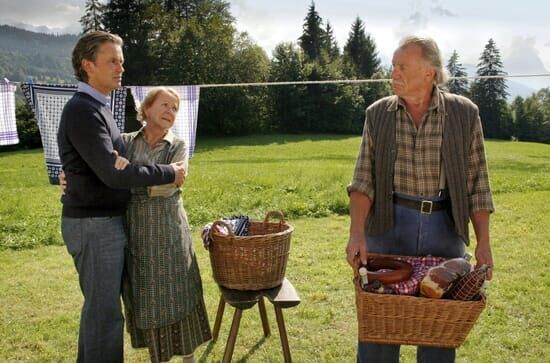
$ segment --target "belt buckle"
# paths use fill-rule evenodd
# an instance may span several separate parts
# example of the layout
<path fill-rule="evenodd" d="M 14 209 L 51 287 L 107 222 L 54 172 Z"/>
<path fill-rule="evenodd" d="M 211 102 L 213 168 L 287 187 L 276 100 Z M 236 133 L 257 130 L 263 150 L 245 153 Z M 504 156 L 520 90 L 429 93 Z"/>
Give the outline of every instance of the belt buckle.
<path fill-rule="evenodd" d="M 424 200 L 421 202 L 421 206 L 420 210 L 421 214 L 430 214 L 432 213 L 433 203 L 432 201 L 428 201 Z"/>

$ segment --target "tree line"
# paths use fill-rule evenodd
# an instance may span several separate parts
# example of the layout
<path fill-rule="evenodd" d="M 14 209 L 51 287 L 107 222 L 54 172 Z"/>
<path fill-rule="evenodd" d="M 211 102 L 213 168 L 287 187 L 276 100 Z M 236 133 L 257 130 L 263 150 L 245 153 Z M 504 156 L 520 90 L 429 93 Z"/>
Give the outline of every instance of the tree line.
<path fill-rule="evenodd" d="M 302 33 L 297 42 L 283 42 L 275 46 L 271 59 L 245 32 L 237 31 L 228 0 L 110 0 L 104 5 L 97 0 L 88 0 L 81 21 L 83 32 L 102 29 L 118 34 L 124 39 L 125 69 L 125 85 L 209 84 L 255 82 L 308 81 L 348 79 L 387 79 L 391 77 L 391 68 L 382 66 L 374 38 L 367 32 L 365 23 L 358 17 L 351 24 L 348 37 L 342 48 L 336 42 L 330 22 L 320 16 L 313 1 L 309 6 L 302 25 Z M 365 108 L 377 99 L 391 94 L 390 84 L 385 82 L 352 84 L 327 84 L 256 87 L 202 88 L 199 110 L 198 135 L 237 135 L 274 132 L 305 133 L 360 133 L 363 126 Z M 525 141 L 550 142 L 550 88 L 543 89 L 525 99 L 518 97 L 510 104 L 506 103 L 507 87 L 505 78 L 479 79 L 472 82 L 459 78 L 450 81 L 446 86 L 449 91 L 469 97 L 478 105 L 486 137 L 506 139 L 513 137 Z M 477 63 L 477 76 L 505 76 L 498 48 L 493 40 L 489 39 Z M 451 77 L 467 77 L 456 49 L 447 63 L 446 67 Z"/>

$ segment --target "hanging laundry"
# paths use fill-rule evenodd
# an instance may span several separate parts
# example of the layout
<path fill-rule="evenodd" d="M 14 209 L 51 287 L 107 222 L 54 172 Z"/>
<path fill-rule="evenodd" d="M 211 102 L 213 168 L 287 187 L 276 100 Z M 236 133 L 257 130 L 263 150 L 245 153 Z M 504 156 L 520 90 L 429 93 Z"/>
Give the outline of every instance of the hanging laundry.
<path fill-rule="evenodd" d="M 180 107 L 174 124 L 171 131 L 179 138 L 184 140 L 189 150 L 189 157 L 191 158 L 193 154 L 195 146 L 195 141 L 199 102 L 200 88 L 197 86 L 168 86 L 176 91 L 180 97 Z M 147 94 L 155 86 L 129 86 L 129 88 L 137 106 L 139 106 Z"/>
<path fill-rule="evenodd" d="M 15 108 L 15 94 L 16 86 L 8 80 L 6 79 L 0 81 L 0 146 L 7 145 L 11 145 L 19 143 L 19 140 L 17 132 Z"/>
<path fill-rule="evenodd" d="M 45 160 L 49 179 L 51 184 L 59 184 L 58 176 L 61 171 L 61 160 L 60 162 L 57 140 L 57 133 L 62 112 L 66 103 L 77 90 L 77 85 L 55 85 L 28 83 L 22 83 L 21 88 L 28 102 L 31 106 L 38 124 L 44 151 Z M 122 132 L 124 132 L 125 122 L 126 88 L 121 88 L 111 92 L 110 99 L 111 110 L 118 128 Z"/>

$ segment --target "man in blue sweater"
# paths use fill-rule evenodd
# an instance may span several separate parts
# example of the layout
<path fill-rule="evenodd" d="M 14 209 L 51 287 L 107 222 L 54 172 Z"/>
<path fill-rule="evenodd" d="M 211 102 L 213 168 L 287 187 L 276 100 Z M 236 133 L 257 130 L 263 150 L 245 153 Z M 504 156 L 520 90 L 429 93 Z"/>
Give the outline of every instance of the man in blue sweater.
<path fill-rule="evenodd" d="M 78 90 L 67 103 L 63 111 L 58 132 L 59 152 L 68 186 L 60 200 L 63 204 L 61 229 L 66 246 L 73 259 L 79 275 L 79 282 L 84 298 L 80 324 L 77 362 L 123 362 L 123 319 L 120 300 L 121 281 L 124 262 L 124 250 L 127 240 L 125 225 L 126 206 L 130 196 L 129 188 L 134 187 L 174 183 L 182 185 L 185 172 L 182 164 L 176 163 L 168 165 L 129 165 L 123 170 L 115 170 L 115 152 L 124 157 L 126 150 L 110 110 L 108 97 L 111 91 L 121 87 L 123 68 L 122 38 L 106 32 L 90 32 L 81 37 L 73 50 L 72 63 L 76 77 L 79 81 Z"/>

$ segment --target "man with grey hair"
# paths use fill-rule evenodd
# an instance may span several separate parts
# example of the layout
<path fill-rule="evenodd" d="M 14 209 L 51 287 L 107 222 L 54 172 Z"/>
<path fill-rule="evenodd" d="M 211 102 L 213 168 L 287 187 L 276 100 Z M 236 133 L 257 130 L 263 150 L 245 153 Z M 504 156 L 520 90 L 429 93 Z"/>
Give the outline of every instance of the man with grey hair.
<path fill-rule="evenodd" d="M 438 87 L 446 81 L 439 48 L 433 39 L 412 36 L 402 40 L 393 57 L 392 82 L 393 95 L 377 101 L 367 109 L 362 140 L 352 181 L 347 189 L 350 199 L 350 235 L 346 250 L 348 263 L 355 269 L 360 264 L 366 265 L 367 252 L 396 255 L 462 257 L 469 242 L 468 221 L 472 221 L 477 241 L 475 250 L 476 268 L 484 265 L 493 266 L 489 235 L 489 215 L 494 211 L 486 162 L 482 129 L 477 106 L 466 98 L 444 92 Z M 358 362 L 398 362 L 400 346 L 359 342 L 357 358 Z M 418 347 L 417 362 L 455 362 L 455 349 L 427 347 Z"/>
<path fill-rule="evenodd" d="M 73 51 L 72 60 L 75 76 L 79 81 L 78 90 L 64 107 L 58 132 L 58 146 L 67 185 L 61 200 L 63 204 L 61 228 L 64 241 L 74 261 L 84 299 L 80 323 L 77 362 L 110 362 L 117 363 L 123 361 L 123 322 L 120 297 L 124 259 L 124 249 L 127 243 L 125 223 L 126 207 L 130 197 L 129 188 L 172 183 L 182 185 L 185 175 L 183 162 L 166 165 L 129 165 L 123 170 L 115 169 L 116 154 L 123 156 L 127 152 L 110 110 L 108 97 L 111 91 L 121 87 L 123 67 L 122 39 L 116 35 L 99 31 L 85 34 L 78 41 Z"/>

